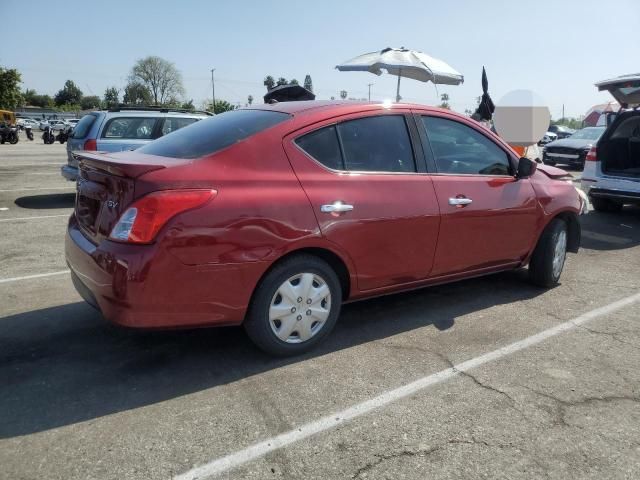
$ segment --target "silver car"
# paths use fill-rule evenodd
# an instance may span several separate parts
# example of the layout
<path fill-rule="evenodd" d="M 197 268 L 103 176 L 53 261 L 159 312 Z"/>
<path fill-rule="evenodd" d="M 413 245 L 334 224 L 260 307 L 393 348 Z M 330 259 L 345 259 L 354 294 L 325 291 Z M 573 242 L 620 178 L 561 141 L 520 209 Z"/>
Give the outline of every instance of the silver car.
<path fill-rule="evenodd" d="M 146 107 L 125 107 L 108 110 L 92 112 L 82 117 L 74 129 L 67 142 L 67 164 L 60 169 L 63 177 L 71 181 L 76 181 L 78 174 L 78 162 L 75 155 L 77 151 L 92 151 L 115 152 L 130 150 L 134 150 L 160 137 L 196 122 L 212 114 L 205 112 L 194 112 Z"/>

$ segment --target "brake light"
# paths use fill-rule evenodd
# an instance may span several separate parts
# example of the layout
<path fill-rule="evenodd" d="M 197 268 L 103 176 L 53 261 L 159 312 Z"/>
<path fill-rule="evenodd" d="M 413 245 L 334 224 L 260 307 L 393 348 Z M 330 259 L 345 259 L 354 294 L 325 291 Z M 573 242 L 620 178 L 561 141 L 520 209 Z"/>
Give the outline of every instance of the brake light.
<path fill-rule="evenodd" d="M 585 160 L 588 161 L 597 161 L 597 151 L 595 146 L 593 147 L 591 147 L 591 148 L 587 154 Z"/>
<path fill-rule="evenodd" d="M 90 151 L 96 151 L 97 149 L 97 143 L 96 139 L 89 139 L 85 141 L 83 146 L 83 150 Z"/>
<path fill-rule="evenodd" d="M 183 212 L 197 208 L 202 206 L 217 195 L 217 190 L 165 190 L 151 193 L 137 200 L 123 213 L 108 237 L 113 240 L 130 243 L 151 243 L 159 231 L 170 219 Z"/>

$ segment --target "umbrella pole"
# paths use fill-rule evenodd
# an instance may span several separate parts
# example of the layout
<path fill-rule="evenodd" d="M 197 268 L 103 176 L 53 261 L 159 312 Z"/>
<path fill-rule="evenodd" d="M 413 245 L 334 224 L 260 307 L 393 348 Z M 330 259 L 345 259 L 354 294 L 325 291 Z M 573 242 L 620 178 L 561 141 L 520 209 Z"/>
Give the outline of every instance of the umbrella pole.
<path fill-rule="evenodd" d="M 396 103 L 399 103 L 401 98 L 400 95 L 400 85 L 401 73 L 401 69 L 400 69 L 398 74 L 397 89 L 396 99 Z"/>

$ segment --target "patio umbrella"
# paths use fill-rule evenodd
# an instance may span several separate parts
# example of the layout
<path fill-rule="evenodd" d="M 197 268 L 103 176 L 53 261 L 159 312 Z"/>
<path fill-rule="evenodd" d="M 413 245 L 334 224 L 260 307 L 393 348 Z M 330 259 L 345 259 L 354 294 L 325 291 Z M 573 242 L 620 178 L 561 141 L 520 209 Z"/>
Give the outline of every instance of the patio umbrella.
<path fill-rule="evenodd" d="M 312 92 L 299 85 L 281 85 L 268 91 L 268 93 L 263 96 L 265 103 L 270 103 L 274 101 L 280 102 L 308 100 L 314 100 L 315 96 Z"/>
<path fill-rule="evenodd" d="M 483 120 L 486 121 L 491 121 L 495 108 L 494 104 L 488 93 L 488 81 L 486 73 L 484 66 L 483 65 L 482 78 L 482 86 L 483 92 L 480 103 L 478 106 L 477 110 L 473 113 L 472 118 L 477 121 Z"/>
<path fill-rule="evenodd" d="M 458 85 L 464 82 L 463 75 L 441 60 L 432 57 L 421 52 L 403 48 L 386 48 L 380 51 L 363 54 L 336 66 L 339 71 L 367 71 L 381 76 L 383 68 L 387 73 L 398 76 L 396 102 L 400 102 L 400 81 L 401 77 L 409 78 L 423 82 L 431 82 L 435 84 Z"/>

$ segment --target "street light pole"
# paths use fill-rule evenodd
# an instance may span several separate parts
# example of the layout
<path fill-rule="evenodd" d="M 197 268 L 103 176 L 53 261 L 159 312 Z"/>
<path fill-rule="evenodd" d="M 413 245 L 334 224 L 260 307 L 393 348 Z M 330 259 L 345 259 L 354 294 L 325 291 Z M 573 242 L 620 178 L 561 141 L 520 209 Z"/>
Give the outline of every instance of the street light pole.
<path fill-rule="evenodd" d="M 368 101 L 371 101 L 371 87 L 373 84 L 374 83 L 369 83 L 368 86 Z"/>
<path fill-rule="evenodd" d="M 215 69 L 211 69 L 212 83 L 212 110 L 214 114 L 215 112 L 215 90 L 214 77 L 214 73 Z"/>

